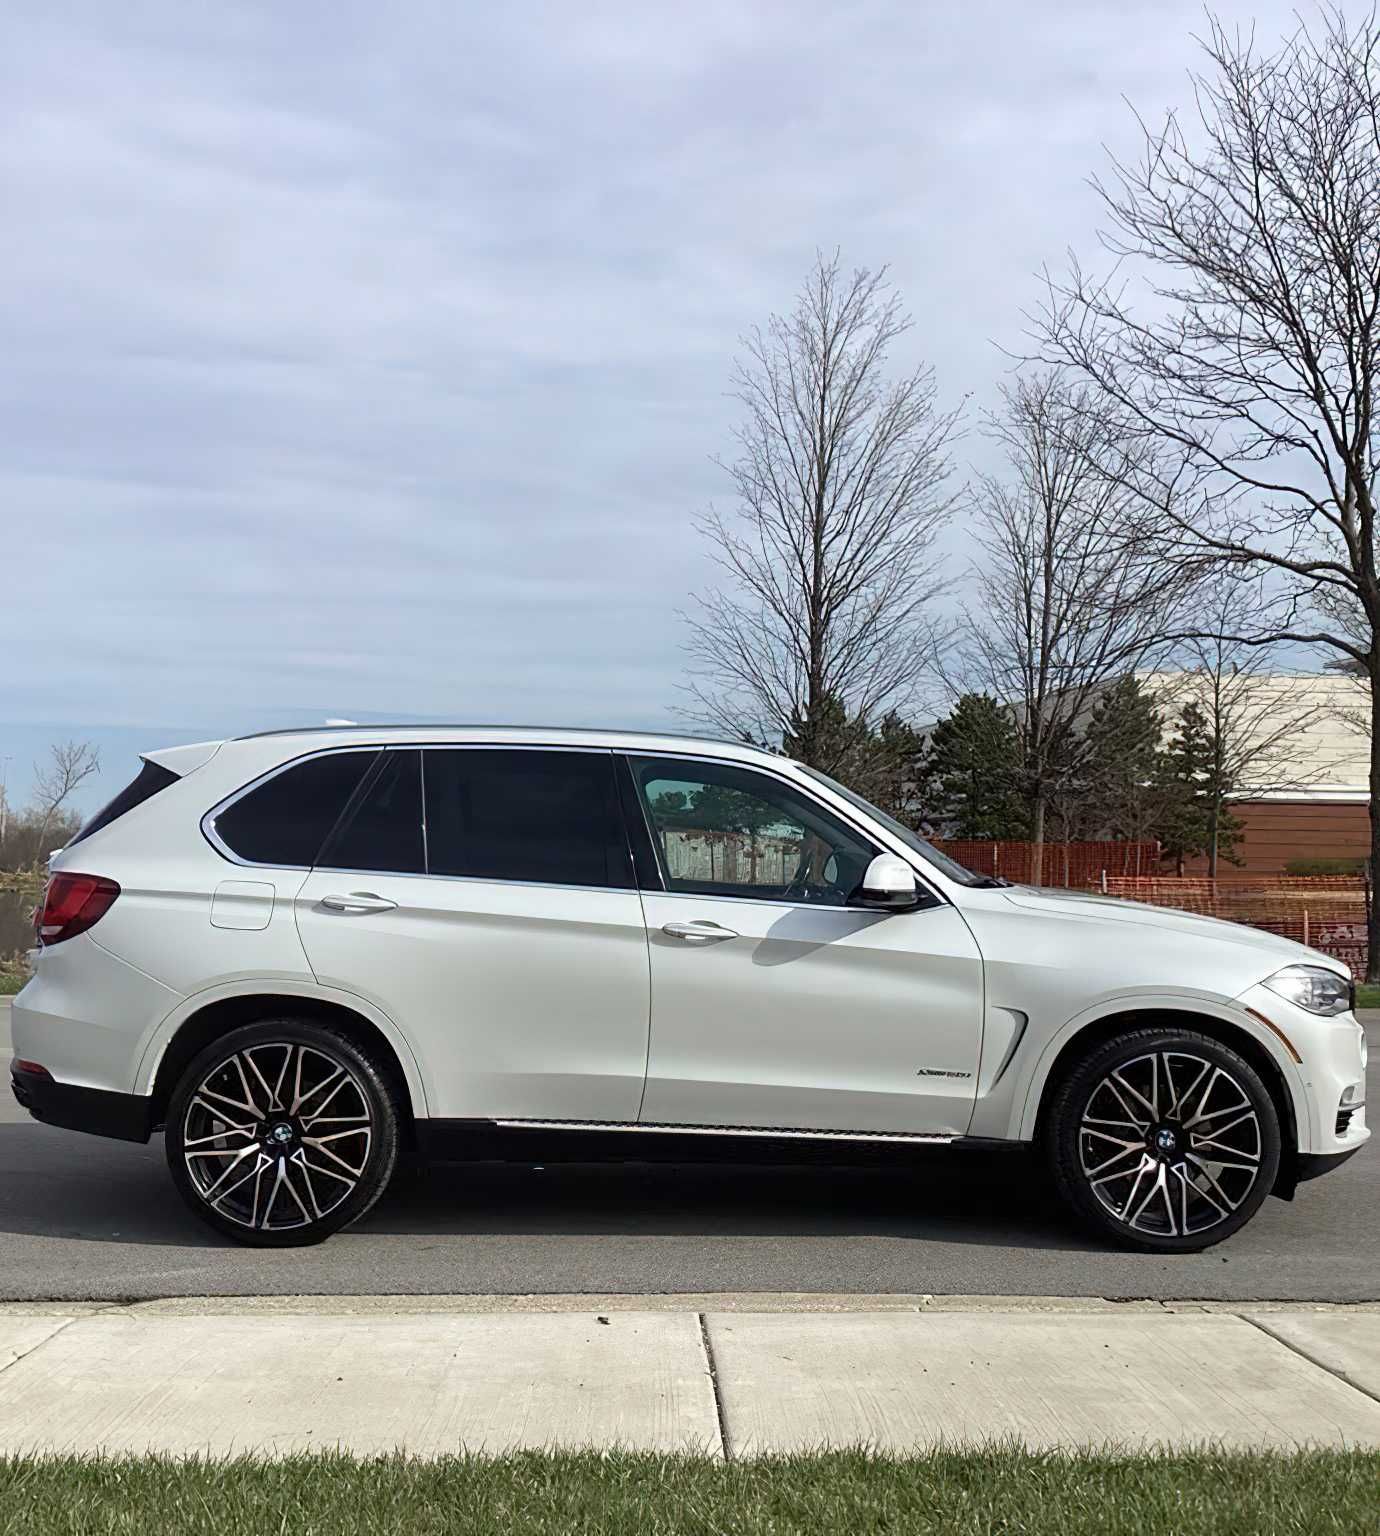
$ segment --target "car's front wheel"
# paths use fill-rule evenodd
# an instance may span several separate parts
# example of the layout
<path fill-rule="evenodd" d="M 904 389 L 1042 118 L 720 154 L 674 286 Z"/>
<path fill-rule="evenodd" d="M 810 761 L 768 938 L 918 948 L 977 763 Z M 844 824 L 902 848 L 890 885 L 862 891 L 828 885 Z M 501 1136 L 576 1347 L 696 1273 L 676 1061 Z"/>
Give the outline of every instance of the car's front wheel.
<path fill-rule="evenodd" d="M 1276 1181 L 1282 1145 L 1278 1111 L 1258 1072 L 1241 1055 L 1211 1037 L 1186 1029 L 1147 1028 L 1128 1032 L 1093 1049 L 1059 1085 L 1046 1117 L 1046 1148 L 1059 1192 L 1085 1222 L 1123 1246 L 1155 1252 L 1197 1252 L 1225 1239 L 1250 1221 Z"/>
<path fill-rule="evenodd" d="M 297 1246 L 315 1243 L 364 1216 L 386 1188 L 399 1152 L 398 1112 L 386 1076 L 373 1059 L 346 1035 L 310 1019 L 279 1019 L 246 1025 L 219 1038 L 189 1064 L 173 1092 L 167 1114 L 165 1147 L 174 1182 L 193 1212 L 219 1232 L 254 1246 Z"/>

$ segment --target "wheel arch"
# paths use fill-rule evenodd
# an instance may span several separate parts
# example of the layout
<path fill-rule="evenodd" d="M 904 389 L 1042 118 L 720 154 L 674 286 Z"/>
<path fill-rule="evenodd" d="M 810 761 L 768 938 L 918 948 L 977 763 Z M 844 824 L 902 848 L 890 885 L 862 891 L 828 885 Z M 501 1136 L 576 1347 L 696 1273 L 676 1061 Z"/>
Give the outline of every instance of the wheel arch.
<path fill-rule="evenodd" d="M 415 1056 L 391 1022 L 356 997 L 294 990 L 277 982 L 258 986 L 220 990 L 190 998 L 161 1024 L 155 1038 L 148 1042 L 141 1058 L 139 1090 L 151 1096 L 154 1126 L 161 1124 L 174 1087 L 186 1065 L 205 1047 L 234 1028 L 262 1019 L 283 1016 L 314 1019 L 341 1030 L 376 1057 L 397 1090 L 399 1107 L 409 1121 L 427 1116 L 424 1086 Z"/>
<path fill-rule="evenodd" d="M 1279 1115 L 1283 1148 L 1275 1193 L 1290 1199 L 1297 1179 L 1297 1160 L 1302 1131 L 1307 1132 L 1309 1108 L 1303 1082 L 1292 1061 L 1285 1057 L 1282 1040 L 1269 1036 L 1262 1024 L 1196 1002 L 1158 1003 L 1120 1007 L 1074 1021 L 1047 1045 L 1028 1087 L 1019 1133 L 1022 1140 L 1038 1140 L 1043 1133 L 1045 1112 L 1063 1080 L 1092 1049 L 1130 1030 L 1154 1027 L 1193 1029 L 1236 1051 L 1254 1067 L 1270 1094 Z"/>

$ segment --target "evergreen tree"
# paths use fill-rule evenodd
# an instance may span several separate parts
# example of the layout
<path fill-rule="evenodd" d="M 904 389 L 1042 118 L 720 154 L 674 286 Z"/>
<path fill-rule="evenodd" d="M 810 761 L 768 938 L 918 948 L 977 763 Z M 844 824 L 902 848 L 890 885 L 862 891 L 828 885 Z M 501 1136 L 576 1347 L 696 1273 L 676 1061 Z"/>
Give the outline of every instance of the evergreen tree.
<path fill-rule="evenodd" d="M 1204 709 L 1192 701 L 1181 710 L 1176 732 L 1162 758 L 1162 810 L 1159 835 L 1166 854 L 1174 858 L 1180 873 L 1187 857 L 1207 856 L 1210 875 L 1215 878 L 1221 857 L 1237 865 L 1243 861 L 1236 850 L 1244 828 L 1227 803 L 1234 787 L 1224 765 L 1223 743 Z"/>
<path fill-rule="evenodd" d="M 1028 825 L 1019 793 L 1019 745 L 1010 713 L 987 694 L 966 694 L 959 699 L 951 715 L 934 727 L 924 768 L 935 817 L 951 836 L 992 841 L 1027 837 Z"/>
<path fill-rule="evenodd" d="M 826 694 L 811 710 L 793 709 L 788 730 L 783 734 L 782 749 L 784 755 L 817 768 L 863 792 L 853 781 L 861 758 L 865 756 L 870 732 L 864 716 L 851 717 L 844 703 L 836 695 Z"/>
<path fill-rule="evenodd" d="M 886 714 L 874 728 L 863 715 L 850 716 L 840 700 L 829 695 L 808 719 L 793 717 L 791 731 L 782 738 L 783 754 L 818 767 L 905 824 L 916 827 L 923 818 L 920 763 L 924 745 L 917 731 L 893 711 Z"/>
<path fill-rule="evenodd" d="M 1155 837 L 1160 808 L 1162 719 L 1148 693 L 1133 674 L 1127 674 L 1102 694 L 1093 708 L 1082 735 L 1082 764 L 1078 778 L 1083 782 L 1088 824 L 1100 836 L 1119 840 L 1140 841 Z"/>
<path fill-rule="evenodd" d="M 892 711 L 883 717 L 869 744 L 866 776 L 867 788 L 858 791 L 896 819 L 917 830 L 926 819 L 923 766 L 925 754 L 923 739 L 915 728 Z"/>

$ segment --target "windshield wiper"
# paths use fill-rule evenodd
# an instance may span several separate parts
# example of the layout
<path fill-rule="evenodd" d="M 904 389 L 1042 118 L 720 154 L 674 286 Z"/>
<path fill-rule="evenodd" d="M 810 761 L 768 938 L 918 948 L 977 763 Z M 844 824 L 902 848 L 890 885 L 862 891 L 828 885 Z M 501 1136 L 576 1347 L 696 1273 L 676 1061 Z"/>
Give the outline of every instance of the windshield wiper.
<path fill-rule="evenodd" d="M 1013 886 L 1014 882 L 1001 876 L 983 874 L 976 877 L 972 884 L 979 888 L 1005 888 Z"/>

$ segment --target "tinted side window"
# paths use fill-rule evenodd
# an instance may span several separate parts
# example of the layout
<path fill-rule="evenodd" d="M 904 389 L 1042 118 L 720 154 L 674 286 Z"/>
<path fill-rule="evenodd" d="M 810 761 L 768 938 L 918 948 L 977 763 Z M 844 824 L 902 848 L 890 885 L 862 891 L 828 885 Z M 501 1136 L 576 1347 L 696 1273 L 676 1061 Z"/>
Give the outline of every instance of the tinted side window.
<path fill-rule="evenodd" d="M 217 836 L 235 855 L 250 862 L 295 867 L 311 867 L 322 845 L 376 754 L 375 750 L 325 753 L 288 767 L 240 797 L 216 816 L 213 827 Z"/>
<path fill-rule="evenodd" d="M 688 893 L 739 896 L 796 903 L 845 904 L 857 888 L 876 847 L 805 793 L 779 779 L 729 763 L 678 759 L 633 758 L 631 762 L 637 788 L 648 817 L 668 890 Z"/>
<path fill-rule="evenodd" d="M 467 748 L 426 750 L 424 770 L 429 867 L 431 874 L 570 885 L 631 887 L 630 862 L 616 792 L 611 753 L 548 750 Z"/>
<path fill-rule="evenodd" d="M 377 770 L 363 788 L 351 812 L 320 853 L 317 865 L 336 869 L 424 874 L 425 870 L 420 750 L 385 751 Z"/>

